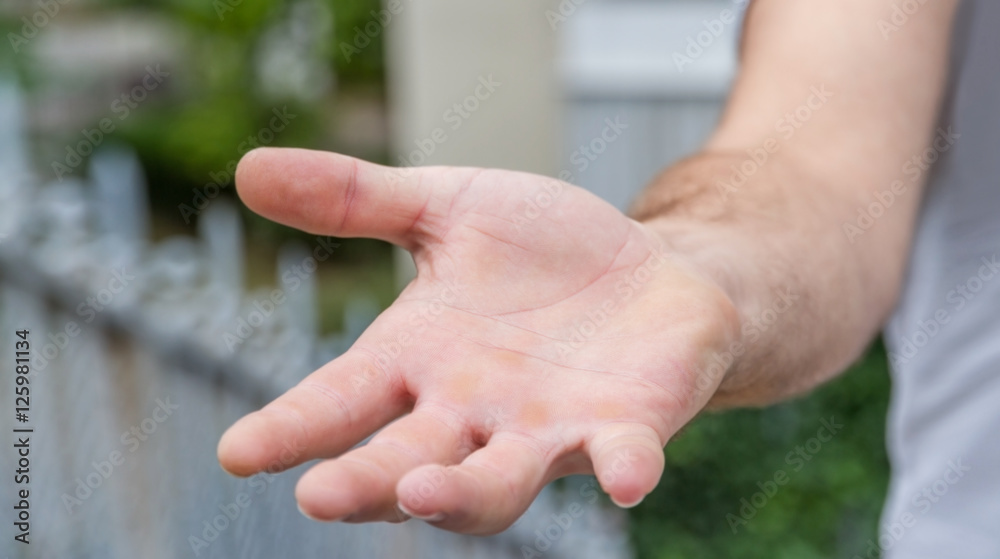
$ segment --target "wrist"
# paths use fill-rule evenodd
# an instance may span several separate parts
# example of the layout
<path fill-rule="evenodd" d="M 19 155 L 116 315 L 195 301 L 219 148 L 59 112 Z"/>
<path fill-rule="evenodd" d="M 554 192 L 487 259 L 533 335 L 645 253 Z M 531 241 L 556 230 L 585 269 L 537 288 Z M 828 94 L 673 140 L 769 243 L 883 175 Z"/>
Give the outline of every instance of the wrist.
<path fill-rule="evenodd" d="M 798 241 L 789 238 L 789 229 L 776 214 L 786 208 L 779 191 L 786 182 L 768 172 L 769 179 L 759 175 L 741 196 L 725 198 L 726 189 L 712 183 L 721 181 L 733 158 L 722 154 L 707 154 L 691 158 L 664 172 L 637 202 L 633 213 L 691 273 L 719 291 L 721 304 L 732 308 L 726 313 L 733 317 L 725 327 L 732 332 L 726 345 L 709 349 L 705 364 L 696 379 L 699 390 L 711 390 L 711 407 L 761 402 L 760 372 L 778 365 L 772 358 L 787 336 L 783 331 L 796 326 L 789 313 L 798 305 L 800 295 L 788 254 Z"/>
<path fill-rule="evenodd" d="M 672 261 L 690 277 L 704 287 L 705 297 L 718 310 L 715 321 L 720 341 L 707 348 L 695 381 L 697 391 L 714 393 L 726 383 L 733 370 L 740 368 L 745 352 L 740 349 L 746 345 L 747 330 L 743 326 L 758 304 L 754 289 L 746 283 L 751 274 L 740 272 L 743 265 L 740 261 L 739 251 L 719 231 L 701 224 L 684 220 L 658 217 L 642 223 L 670 255 Z"/>

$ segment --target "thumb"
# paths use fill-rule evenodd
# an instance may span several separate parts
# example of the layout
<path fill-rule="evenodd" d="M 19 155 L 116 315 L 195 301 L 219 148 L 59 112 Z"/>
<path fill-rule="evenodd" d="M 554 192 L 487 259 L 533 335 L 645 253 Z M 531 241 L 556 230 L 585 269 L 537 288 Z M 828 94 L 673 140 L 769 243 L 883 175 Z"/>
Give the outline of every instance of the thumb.
<path fill-rule="evenodd" d="M 263 216 L 286 225 L 317 234 L 345 237 L 366 237 L 380 239 L 408 248 L 438 237 L 442 231 L 441 221 L 459 188 L 461 179 L 472 169 L 416 168 L 390 168 L 335 153 L 299 149 L 277 148 L 260 148 L 247 153 L 240 162 L 236 174 L 236 185 L 239 196 L 249 208 Z"/>

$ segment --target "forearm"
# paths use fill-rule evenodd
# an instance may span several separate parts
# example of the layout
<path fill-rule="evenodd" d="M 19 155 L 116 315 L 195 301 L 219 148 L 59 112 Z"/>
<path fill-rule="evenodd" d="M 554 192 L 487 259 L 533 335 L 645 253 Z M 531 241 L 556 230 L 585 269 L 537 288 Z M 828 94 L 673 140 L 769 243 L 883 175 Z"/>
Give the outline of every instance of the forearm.
<path fill-rule="evenodd" d="M 729 180 L 732 165 L 740 165 L 744 156 L 705 152 L 682 162 L 663 172 L 637 204 L 633 215 L 658 233 L 666 245 L 700 269 L 732 299 L 741 320 L 735 344 L 715 358 L 716 363 L 732 363 L 712 401 L 713 406 L 764 404 L 802 392 L 844 369 L 867 345 L 891 308 L 904 266 L 904 250 L 887 250 L 890 235 L 900 237 L 907 225 L 901 223 L 866 232 L 865 242 L 851 244 L 842 233 L 842 222 L 853 222 L 855 210 L 850 199 L 803 194 L 803 188 L 820 187 L 819 179 L 778 159 L 745 183 L 743 196 L 723 200 L 718 182 Z"/>
<path fill-rule="evenodd" d="M 892 3 L 864 1 L 821 7 L 783 0 L 759 0 L 749 18 L 743 56 L 743 68 L 720 128 L 702 152 L 664 171 L 638 200 L 632 214 L 661 234 L 665 242 L 705 271 L 731 297 L 741 316 L 741 335 L 732 350 L 718 360 L 731 362 L 711 405 L 761 404 L 802 392 L 844 369 L 868 344 L 892 308 L 900 285 L 924 176 L 903 171 L 907 162 L 931 145 L 936 112 L 944 79 L 950 21 L 955 2 L 928 3 L 897 36 L 884 39 L 875 23 Z M 814 29 L 787 24 L 809 19 L 795 10 L 812 11 Z M 826 49 L 820 57 L 805 49 L 818 41 Z M 871 222 L 858 223 L 859 212 L 879 216 Z M 892 192 L 891 202 L 879 201 L 874 193 Z M 867 211 L 876 201 L 884 211 Z"/>

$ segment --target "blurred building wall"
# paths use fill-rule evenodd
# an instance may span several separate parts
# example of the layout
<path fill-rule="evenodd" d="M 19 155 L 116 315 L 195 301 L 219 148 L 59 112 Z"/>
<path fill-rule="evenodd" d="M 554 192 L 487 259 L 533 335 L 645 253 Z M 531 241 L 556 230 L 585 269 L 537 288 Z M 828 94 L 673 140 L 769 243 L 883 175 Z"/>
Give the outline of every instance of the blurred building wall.
<path fill-rule="evenodd" d="M 558 87 L 554 71 L 555 37 L 545 13 L 557 3 L 552 0 L 506 0 L 502 2 L 472 2 L 465 0 L 386 0 L 382 17 L 392 17 L 385 26 L 387 80 L 390 102 L 392 164 L 397 166 L 450 165 L 508 168 L 548 175 L 557 174 L 560 139 Z M 407 253 L 397 249 L 395 256 L 398 284 L 403 287 L 416 273 Z"/>
<path fill-rule="evenodd" d="M 501 167 L 566 177 L 623 209 L 660 169 L 695 150 L 706 139 L 718 119 L 736 67 L 737 42 L 745 0 L 671 1 L 667 2 L 590 0 L 483 2 L 433 0 L 417 3 L 387 1 L 386 8 L 399 7 L 386 29 L 388 78 L 391 101 L 393 163 L 397 165 L 445 164 Z M 476 88 L 491 76 L 500 85 L 467 105 L 476 109 L 462 114 L 454 109 L 476 95 Z"/>
<path fill-rule="evenodd" d="M 590 190 L 624 211 L 645 185 L 664 167 L 698 149 L 715 127 L 736 70 L 738 36 L 741 24 L 743 0 L 680 1 L 670 2 L 587 0 L 558 27 L 557 65 L 563 113 L 561 168 L 572 175 L 571 182 Z"/>
<path fill-rule="evenodd" d="M 386 10 L 398 5 L 398 12 L 386 27 L 388 78 L 392 117 L 392 143 L 396 165 L 444 164 L 509 168 L 550 175 L 557 171 L 559 140 L 558 92 L 553 67 L 555 40 L 545 12 L 557 3 L 550 0 L 506 0 L 502 2 L 471 2 L 467 0 L 424 0 L 417 2 L 385 2 Z"/>

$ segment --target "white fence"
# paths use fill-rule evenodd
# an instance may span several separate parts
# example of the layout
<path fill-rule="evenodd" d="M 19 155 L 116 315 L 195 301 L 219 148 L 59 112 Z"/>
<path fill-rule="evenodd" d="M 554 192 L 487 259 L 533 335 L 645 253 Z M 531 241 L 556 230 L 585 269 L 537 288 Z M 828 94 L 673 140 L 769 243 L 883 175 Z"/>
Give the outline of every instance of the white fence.
<path fill-rule="evenodd" d="M 198 238 L 177 237 L 151 244 L 142 170 L 128 151 L 105 151 L 92 156 L 88 180 L 36 184 L 21 129 L 22 110 L 16 89 L 0 85 L 0 297 L 2 436 L 0 500 L 5 511 L 0 527 L 3 557 L 52 558 L 300 557 L 383 558 L 572 557 L 616 558 L 629 556 L 621 514 L 592 501 L 593 481 L 574 480 L 561 491 L 547 490 L 513 529 L 489 539 L 459 536 L 413 521 L 398 525 L 315 524 L 297 513 L 292 490 L 303 467 L 289 473 L 238 480 L 223 473 L 216 462 L 215 445 L 226 426 L 287 389 L 311 370 L 344 351 L 376 315 L 372 304 L 359 300 L 346 312 L 344 332 L 324 337 L 317 333 L 314 277 L 307 275 L 296 289 L 285 286 L 277 304 L 270 290 L 247 294 L 243 289 L 243 238 L 237 212 L 218 200 L 200 216 Z M 14 398 L 15 331 L 29 330 L 31 362 L 28 422 L 15 421 Z M 15 505 L 17 489 L 30 489 L 30 545 L 16 543 Z M 15 485 L 11 479 L 19 461 L 13 445 L 26 434 L 30 439 L 30 485 Z M 277 274 L 310 259 L 313 247 L 290 246 L 280 252 Z M 583 504 L 584 516 L 567 515 Z M 14 433 L 15 428 L 33 428 L 31 433 Z"/>

